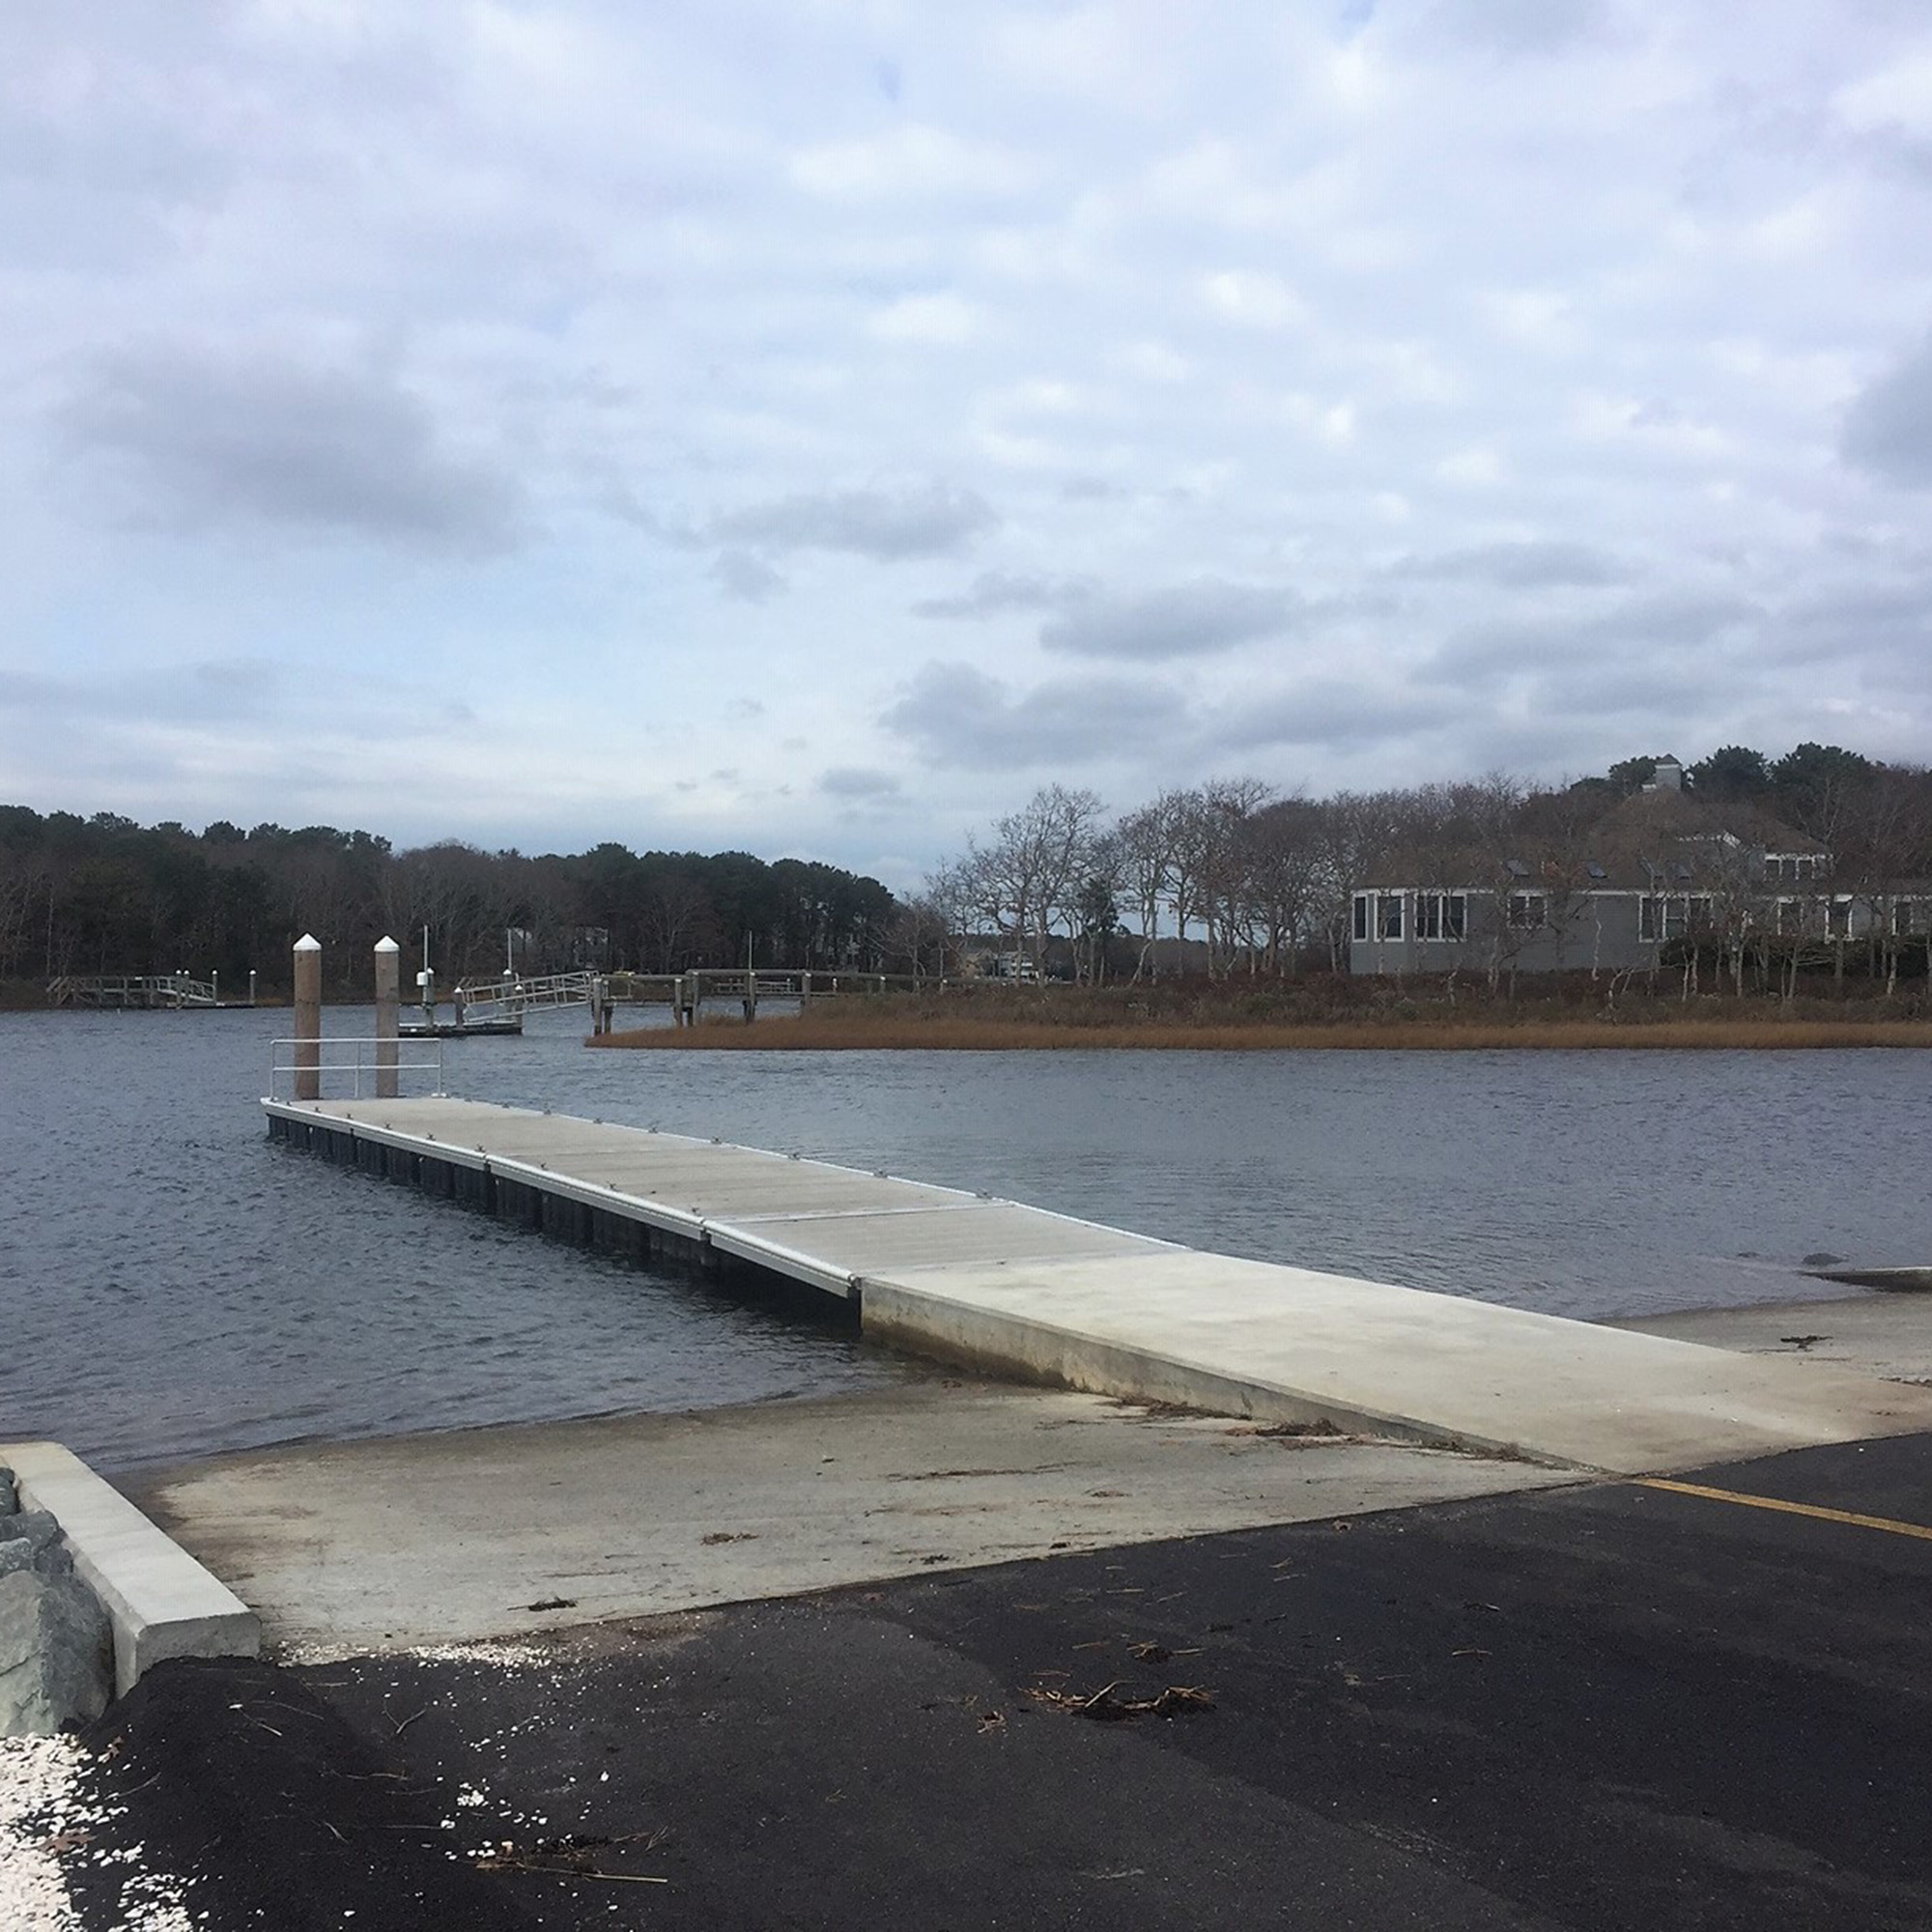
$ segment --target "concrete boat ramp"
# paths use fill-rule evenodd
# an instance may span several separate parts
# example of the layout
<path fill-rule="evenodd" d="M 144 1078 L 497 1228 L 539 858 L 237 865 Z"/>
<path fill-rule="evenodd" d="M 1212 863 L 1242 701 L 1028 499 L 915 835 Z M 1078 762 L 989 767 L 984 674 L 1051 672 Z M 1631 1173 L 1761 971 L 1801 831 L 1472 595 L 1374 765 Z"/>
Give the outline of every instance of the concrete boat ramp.
<path fill-rule="evenodd" d="M 1571 1472 L 1328 1435 L 1275 1435 L 1259 1425 L 1141 1408 L 1084 1394 L 937 1376 L 863 1393 L 672 1414 L 607 1417 L 327 1444 L 294 1444 L 146 1474 L 131 1486 L 139 1503 L 253 1605 L 277 1656 L 299 1661 L 512 1638 L 951 1571 L 1567 1485 Z"/>
<path fill-rule="evenodd" d="M 1267 1424 L 1325 1422 L 1343 1430 L 1621 1475 L 1662 1471 L 1797 1447 L 1932 1430 L 1932 1391 L 1785 1358 L 1730 1351 L 1383 1284 L 1203 1252 L 1001 1200 L 678 1135 L 448 1097 L 339 1101 L 265 1100 L 271 1135 L 572 1238 L 701 1260 L 728 1257 L 856 1300 L 867 1335 L 977 1371 Z"/>

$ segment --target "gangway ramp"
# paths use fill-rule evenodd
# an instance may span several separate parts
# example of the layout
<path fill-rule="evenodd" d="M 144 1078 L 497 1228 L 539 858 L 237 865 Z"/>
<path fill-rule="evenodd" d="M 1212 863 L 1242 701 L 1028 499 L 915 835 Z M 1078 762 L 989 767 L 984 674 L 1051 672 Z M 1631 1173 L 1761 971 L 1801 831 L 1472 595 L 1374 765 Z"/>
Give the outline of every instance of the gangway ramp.
<path fill-rule="evenodd" d="M 1932 1430 L 1932 1391 L 1785 1359 L 1753 1356 L 1388 1284 L 1213 1254 L 1008 1201 L 720 1142 L 448 1097 L 367 1101 L 264 1101 L 271 1134 L 568 1236 L 699 1256 L 726 1255 L 857 1301 L 867 1332 L 923 1353 L 1087 1390 L 1277 1422 L 1328 1421 L 1406 1439 L 1517 1453 L 1541 1461 L 1629 1473 L 1656 1472 L 1799 1446 Z"/>
<path fill-rule="evenodd" d="M 525 1011 L 592 1004 L 595 976 L 584 970 L 557 974 L 518 979 L 507 978 L 459 983 L 454 993 L 466 1014 L 483 1020 L 497 1015 L 522 1015 Z"/>

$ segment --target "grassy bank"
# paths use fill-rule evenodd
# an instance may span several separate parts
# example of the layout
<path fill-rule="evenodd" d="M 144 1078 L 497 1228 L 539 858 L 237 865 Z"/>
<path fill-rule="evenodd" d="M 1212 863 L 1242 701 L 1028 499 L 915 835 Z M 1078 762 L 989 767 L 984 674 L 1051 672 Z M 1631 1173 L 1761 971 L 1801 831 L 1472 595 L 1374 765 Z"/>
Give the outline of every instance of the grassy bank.
<path fill-rule="evenodd" d="M 1301 1050 L 1560 1048 L 1796 1049 L 1886 1046 L 1932 1047 L 1932 1024 L 1918 1002 L 1802 998 L 1789 1003 L 1708 998 L 1688 1002 L 1647 992 L 1606 1003 L 1603 986 L 1553 986 L 1515 1003 L 1463 986 L 1392 989 L 1379 983 L 1334 980 L 1295 987 L 1225 986 L 982 988 L 926 996 L 851 997 L 817 1004 L 799 1016 L 767 1017 L 748 1026 L 734 1014 L 706 1017 L 696 1028 L 621 1030 L 592 1043 L 600 1047 L 655 1050 L 891 1050 L 1000 1051 L 1069 1049 Z"/>

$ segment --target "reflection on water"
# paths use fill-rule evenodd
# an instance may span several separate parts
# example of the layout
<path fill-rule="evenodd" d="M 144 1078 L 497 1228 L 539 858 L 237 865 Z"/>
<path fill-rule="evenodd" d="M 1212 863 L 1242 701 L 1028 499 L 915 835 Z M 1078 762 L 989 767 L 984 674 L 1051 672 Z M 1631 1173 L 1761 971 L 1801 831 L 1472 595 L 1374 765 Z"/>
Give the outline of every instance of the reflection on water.
<path fill-rule="evenodd" d="M 1932 1260 L 1923 1174 L 1926 1058 L 1911 1053 L 1249 1054 L 1160 1053 L 751 1055 L 585 1053 L 576 1013 L 541 1015 L 523 1038 L 449 1043 L 451 1092 L 768 1146 L 998 1194 L 1206 1247 L 1584 1317 L 1824 1293 L 1795 1264 L 1822 1251 L 1879 1265 Z M 855 1387 L 907 1372 L 839 1329 L 721 1295 L 698 1283 L 563 1247 L 269 1145 L 255 1101 L 286 1012 L 0 1016 L 0 1151 L 13 1201 L 1 1250 L 0 1435 L 54 1435 L 111 1465 L 278 1440 L 634 1409 L 669 1409 Z M 330 1032 L 366 1033 L 366 1013 L 331 1011 Z"/>

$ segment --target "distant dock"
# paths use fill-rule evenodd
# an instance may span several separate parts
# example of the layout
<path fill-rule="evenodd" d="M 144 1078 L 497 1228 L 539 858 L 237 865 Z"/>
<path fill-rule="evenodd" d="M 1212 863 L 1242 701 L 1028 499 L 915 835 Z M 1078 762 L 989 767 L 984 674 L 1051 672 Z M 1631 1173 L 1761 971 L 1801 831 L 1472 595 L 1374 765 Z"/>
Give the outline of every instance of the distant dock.
<path fill-rule="evenodd" d="M 466 1038 L 480 1037 L 520 1037 L 524 1030 L 522 1016 L 514 1015 L 470 1019 L 466 1017 L 450 1020 L 431 1018 L 402 1020 L 398 1027 L 398 1038 L 406 1040 Z"/>
<path fill-rule="evenodd" d="M 112 975 L 91 976 L 63 976 L 48 982 L 46 993 L 51 1007 L 121 1010 L 217 1010 L 255 1006 L 255 975 L 251 973 L 246 1000 L 223 1000 L 217 974 L 205 980 L 185 973 L 140 976 Z"/>

